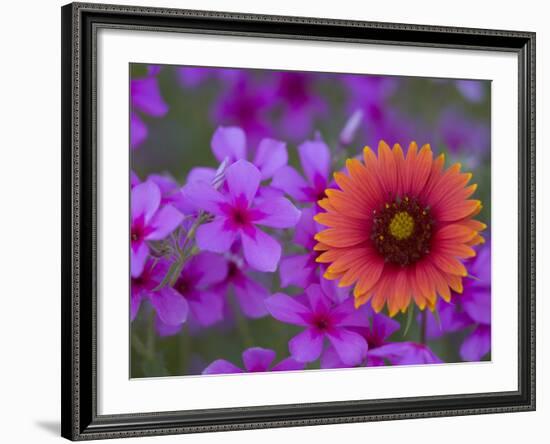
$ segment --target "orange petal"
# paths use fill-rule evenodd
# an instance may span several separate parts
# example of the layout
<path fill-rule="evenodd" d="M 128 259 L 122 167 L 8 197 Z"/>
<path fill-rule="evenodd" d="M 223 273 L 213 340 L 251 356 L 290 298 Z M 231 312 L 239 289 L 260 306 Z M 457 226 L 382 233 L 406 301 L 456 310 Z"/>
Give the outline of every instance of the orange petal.
<path fill-rule="evenodd" d="M 354 289 L 354 296 L 357 297 L 362 294 L 369 292 L 376 284 L 379 280 L 382 273 L 384 269 L 384 261 L 371 261 L 362 266 L 360 272 L 360 277 Z"/>
<path fill-rule="evenodd" d="M 463 259 L 474 257 L 476 256 L 476 252 L 470 247 L 464 244 L 460 244 L 452 242 L 440 242 L 438 246 L 438 252 L 444 255 L 454 256 Z"/>
<path fill-rule="evenodd" d="M 378 176 L 387 196 L 395 196 L 398 192 L 398 174 L 397 167 L 393 153 L 384 141 L 380 141 L 378 148 Z"/>
<path fill-rule="evenodd" d="M 464 266 L 460 261 L 453 257 L 447 256 L 443 254 L 433 252 L 430 255 L 430 259 L 433 264 L 439 269 L 444 272 L 455 275 L 462 276 L 466 276 L 467 274 L 466 268 Z"/>
<path fill-rule="evenodd" d="M 354 298 L 354 303 L 356 309 L 368 302 L 371 298 L 373 294 L 372 292 L 368 292 L 370 293 L 363 294 Z"/>
<path fill-rule="evenodd" d="M 485 240 L 481 235 L 476 235 L 473 239 L 466 243 L 467 245 L 471 246 L 475 246 L 481 244 L 482 244 L 486 241 Z"/>
<path fill-rule="evenodd" d="M 368 231 L 370 227 L 365 219 L 361 219 L 350 217 L 346 217 L 337 213 L 332 212 L 330 213 L 319 213 L 315 215 L 313 219 L 317 222 L 323 225 L 330 227 L 348 227 Z"/>
<path fill-rule="evenodd" d="M 328 197 L 330 203 L 335 209 L 339 213 L 353 217 L 360 218 L 365 218 L 370 216 L 370 207 L 361 202 L 354 200 L 350 195 L 339 190 L 327 189 L 325 193 Z"/>
<path fill-rule="evenodd" d="M 457 221 L 464 218 L 472 216 L 474 213 L 479 212 L 482 207 L 481 201 L 477 200 L 465 200 L 465 201 L 458 203 L 452 207 L 445 208 L 444 210 L 439 211 L 438 220 L 442 222 L 450 222 Z"/>
<path fill-rule="evenodd" d="M 358 267 L 362 267 L 365 263 L 369 263 L 371 260 L 372 254 L 369 249 L 358 247 L 360 248 L 350 248 L 345 251 L 341 251 L 339 257 L 335 259 L 333 263 L 328 267 L 328 271 L 332 273 L 339 273 L 344 272 L 351 268 Z"/>
<path fill-rule="evenodd" d="M 416 281 L 418 288 L 425 299 L 430 303 L 435 302 L 436 298 L 436 293 L 434 283 L 430 278 L 430 275 L 426 271 L 424 262 L 418 262 L 416 265 Z"/>
<path fill-rule="evenodd" d="M 327 245 L 323 243 L 320 242 L 316 244 L 313 249 L 315 250 L 313 251 L 325 251 L 330 249 L 331 248 Z"/>
<path fill-rule="evenodd" d="M 314 238 L 318 241 L 333 247 L 348 247 L 360 244 L 369 239 L 369 232 L 359 229 L 347 227 L 345 228 L 329 228 L 316 234 Z"/>
<path fill-rule="evenodd" d="M 320 200 L 317 203 L 319 206 L 327 211 L 336 211 L 336 210 L 332 204 L 331 204 L 329 199 L 328 198 L 324 198 Z"/>
<path fill-rule="evenodd" d="M 412 195 L 419 195 L 426 184 L 432 168 L 433 158 L 433 154 L 430 145 L 427 144 L 422 147 L 410 168 L 412 168 L 412 180 L 410 184 L 409 191 Z"/>
<path fill-rule="evenodd" d="M 365 163 L 365 166 L 368 168 L 372 167 L 376 167 L 378 161 L 376 156 L 369 146 L 365 146 L 363 150 L 363 154 Z"/>
<path fill-rule="evenodd" d="M 447 282 L 443 274 L 436 269 L 431 263 L 426 261 L 425 266 L 425 270 L 427 274 L 429 279 L 434 283 L 437 293 L 447 302 L 449 302 L 451 298 L 450 290 Z"/>
<path fill-rule="evenodd" d="M 461 224 L 451 224 L 443 227 L 439 229 L 435 235 L 436 239 L 443 241 L 451 241 L 459 243 L 463 243 L 469 241 L 478 233 L 465 225 Z"/>
<path fill-rule="evenodd" d="M 339 279 L 342 275 L 343 274 L 337 273 L 331 273 L 327 271 L 325 271 L 325 272 L 323 275 L 324 278 L 330 280 L 335 280 Z"/>
<path fill-rule="evenodd" d="M 460 294 L 463 292 L 462 278 L 458 276 L 451 274 L 446 274 L 446 279 L 449 284 L 452 290 Z"/>

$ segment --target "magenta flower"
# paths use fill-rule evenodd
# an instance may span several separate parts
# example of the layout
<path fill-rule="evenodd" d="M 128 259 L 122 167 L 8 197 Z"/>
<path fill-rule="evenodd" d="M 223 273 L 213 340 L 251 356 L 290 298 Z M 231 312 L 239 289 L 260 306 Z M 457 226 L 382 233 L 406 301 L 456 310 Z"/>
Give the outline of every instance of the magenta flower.
<path fill-rule="evenodd" d="M 315 234 L 319 231 L 318 225 L 314 220 L 315 210 L 312 208 L 304 208 L 302 212 L 300 219 L 296 226 L 293 243 L 304 247 L 306 253 L 288 255 L 282 258 L 280 264 L 280 276 L 282 288 L 293 285 L 304 288 L 318 280 L 317 274 L 318 264 L 316 261 L 317 253 L 313 248 L 317 242 L 314 238 Z"/>
<path fill-rule="evenodd" d="M 293 358 L 300 362 L 312 362 L 319 358 L 323 349 L 324 339 L 327 338 L 342 362 L 349 366 L 357 365 L 365 359 L 368 347 L 367 342 L 362 336 L 352 330 L 353 327 L 368 327 L 368 319 L 361 311 L 354 308 L 353 301 L 350 297 L 340 304 L 334 304 L 324 293 L 318 284 L 312 284 L 306 290 L 307 297 L 303 304 L 297 299 L 281 293 L 276 294 L 266 300 L 266 304 L 269 311 L 274 318 L 282 322 L 306 327 L 304 331 L 293 338 L 289 342 L 289 350 Z"/>
<path fill-rule="evenodd" d="M 223 301 L 215 290 L 214 286 L 225 280 L 228 268 L 226 262 L 222 256 L 208 252 L 202 252 L 195 256 L 186 264 L 173 287 L 187 302 L 194 320 L 203 326 L 209 326 L 223 319 Z"/>
<path fill-rule="evenodd" d="M 216 129 L 213 135 L 211 142 L 211 148 L 215 157 L 220 163 L 227 159 L 230 164 L 242 159 L 246 160 L 249 156 L 245 131 L 238 127 L 225 127 L 221 126 Z M 261 181 L 272 178 L 276 171 L 287 164 L 288 159 L 288 155 L 285 142 L 280 141 L 268 138 L 264 138 L 260 142 L 255 150 L 252 162 L 258 169 L 261 173 Z M 210 182 L 214 179 L 215 173 L 215 169 L 206 167 L 197 167 L 190 170 L 187 180 L 188 183 L 201 180 L 206 182 Z"/>
<path fill-rule="evenodd" d="M 436 307 L 440 318 L 439 323 L 430 312 L 427 319 L 427 338 L 436 339 L 445 334 L 460 331 L 470 327 L 470 331 L 460 347 L 460 355 L 464 361 L 479 361 L 490 351 L 491 345 L 491 248 L 489 242 L 480 248 L 478 253 L 467 267 L 472 278 L 464 280 L 463 291 L 461 295 L 453 293 L 450 304 L 441 300 Z"/>
<path fill-rule="evenodd" d="M 279 72 L 274 74 L 275 82 L 273 94 L 276 104 L 282 105 L 282 118 L 280 125 L 282 132 L 294 141 L 301 140 L 311 135 L 311 133 L 315 119 L 326 115 L 327 109 L 326 103 L 315 89 L 315 84 L 314 80 L 320 76 L 303 72 Z"/>
<path fill-rule="evenodd" d="M 442 361 L 432 352 L 428 346 L 422 344 L 411 342 L 389 342 L 390 336 L 400 328 L 398 322 L 382 314 L 376 313 L 369 307 L 371 314 L 371 324 L 367 330 L 363 332 L 369 345 L 366 364 L 368 366 L 378 366 L 385 365 L 385 361 L 392 365 L 405 365 L 426 364 L 441 363 Z"/>
<path fill-rule="evenodd" d="M 261 225 L 276 228 L 287 228 L 295 226 L 301 214 L 288 200 L 282 197 L 255 201 L 261 178 L 261 172 L 252 164 L 244 160 L 239 160 L 225 170 L 225 181 L 227 188 L 227 195 L 222 194 L 211 185 L 201 181 L 188 184 L 185 189 L 185 195 L 198 207 L 214 216 L 213 221 L 200 226 L 197 231 L 196 239 L 198 247 L 203 250 L 221 253 L 227 252 L 238 238 L 242 243 L 245 259 L 250 266 L 259 271 L 275 271 L 281 257 L 281 246 L 277 241 L 256 226 Z"/>
<path fill-rule="evenodd" d="M 384 140 L 390 144 L 399 143 L 406 146 L 411 140 L 422 141 L 427 140 L 424 128 L 420 121 L 414 121 L 409 117 L 398 111 L 389 101 L 399 88 L 400 84 L 398 78 L 383 76 L 359 75 L 346 75 L 341 78 L 348 92 L 347 109 L 350 114 L 360 110 L 362 114 L 362 120 L 353 124 L 360 126 L 362 133 L 361 141 L 363 145 L 376 146 L 380 140 Z"/>
<path fill-rule="evenodd" d="M 285 166 L 281 168 L 275 173 L 271 186 L 278 189 L 282 190 L 298 202 L 309 203 L 315 203 L 319 200 L 325 197 L 325 191 L 328 186 L 331 159 L 330 158 L 330 151 L 327 145 L 323 141 L 317 140 L 315 141 L 307 141 L 301 144 L 298 148 L 298 152 L 302 169 L 305 175 L 305 180 L 292 166 Z"/>
<path fill-rule="evenodd" d="M 292 358 L 286 358 L 275 365 L 271 366 L 276 354 L 273 350 L 256 347 L 245 350 L 242 354 L 242 358 L 244 366 L 244 370 L 238 367 L 229 361 L 221 359 L 216 360 L 206 367 L 202 373 L 203 375 L 216 374 L 228 374 L 250 372 L 285 371 L 300 370 L 304 370 L 304 363 L 298 362 Z"/>
<path fill-rule="evenodd" d="M 130 172 L 130 188 L 132 188 L 141 183 L 141 181 L 138 175 L 132 170 Z"/>
<path fill-rule="evenodd" d="M 221 123 L 223 125 L 236 125 L 243 128 L 253 141 L 256 142 L 271 132 L 268 111 L 272 101 L 271 93 L 265 89 L 259 88 L 251 82 L 250 76 L 244 76 L 234 83 L 219 99 L 214 109 L 213 121 Z"/>
<path fill-rule="evenodd" d="M 230 254 L 226 260 L 227 274 L 225 280 L 216 286 L 214 290 L 220 295 L 220 299 L 224 300 L 229 291 L 233 289 L 236 300 L 244 314 L 250 318 L 259 318 L 264 316 L 268 313 L 265 304 L 265 299 L 272 294 L 261 284 L 249 276 L 246 264 L 239 258 Z"/>
<path fill-rule="evenodd" d="M 178 294 L 173 288 L 166 286 L 157 291 L 154 290 L 161 282 L 168 270 L 170 264 L 165 260 L 161 259 L 157 260 L 148 259 L 140 274 L 131 278 L 131 289 L 130 312 L 131 320 L 134 320 L 141 304 L 144 299 L 148 299 L 163 323 L 172 326 L 180 325 L 186 321 L 188 312 L 188 306 L 187 301 Z"/>
<path fill-rule="evenodd" d="M 366 360 L 361 364 L 368 366 L 383 366 L 387 363 L 391 365 L 405 365 L 438 363 L 442 362 L 426 345 L 410 342 L 390 342 L 389 339 L 400 327 L 398 322 L 382 314 L 374 312 L 370 306 L 364 306 L 358 310 L 362 310 L 362 315 L 369 319 L 368 323 L 368 327 L 353 328 L 354 331 L 362 336 L 368 342 L 368 350 L 366 356 Z M 342 368 L 349 367 L 339 357 L 334 347 L 329 346 L 322 355 L 321 360 L 321 368 Z"/>
<path fill-rule="evenodd" d="M 172 232 L 182 221 L 183 215 L 171 205 L 167 205 L 161 206 L 161 193 L 158 186 L 149 180 L 133 187 L 131 191 L 131 227 L 130 231 L 131 243 L 131 275 L 135 277 L 139 276 L 143 269 L 146 259 L 149 254 L 149 247 L 146 241 L 162 240 Z"/>
<path fill-rule="evenodd" d="M 434 354 L 427 345 L 406 341 L 408 342 L 397 342 L 384 345 L 369 352 L 369 358 L 373 359 L 377 358 L 382 360 L 385 359 L 392 365 L 408 365 L 431 364 L 435 364 L 442 363 L 441 359 Z"/>
<path fill-rule="evenodd" d="M 131 102 L 130 127 L 130 142 L 131 148 L 135 148 L 146 140 L 148 133 L 148 129 L 146 124 L 142 118 L 142 114 L 155 117 L 163 117 L 168 111 L 168 106 L 162 97 L 158 84 L 157 78 L 155 77 L 156 71 L 150 70 L 148 76 L 143 78 L 132 79 L 130 83 L 130 98 Z"/>
<path fill-rule="evenodd" d="M 218 127 L 212 138 L 211 144 L 213 153 L 217 160 L 221 163 L 227 157 L 230 163 L 243 159 L 247 159 L 247 155 L 246 134 L 240 127 Z M 285 142 L 280 141 L 268 138 L 264 138 L 260 142 L 256 150 L 252 162 L 260 171 L 262 181 L 273 177 L 274 173 L 279 169 L 287 164 L 288 156 Z"/>
<path fill-rule="evenodd" d="M 161 193 L 161 205 L 171 205 L 185 215 L 192 213 L 192 209 L 190 204 L 181 192 L 181 186 L 171 176 L 164 174 L 152 174 L 148 176 L 147 180 L 154 182 L 158 187 Z"/>

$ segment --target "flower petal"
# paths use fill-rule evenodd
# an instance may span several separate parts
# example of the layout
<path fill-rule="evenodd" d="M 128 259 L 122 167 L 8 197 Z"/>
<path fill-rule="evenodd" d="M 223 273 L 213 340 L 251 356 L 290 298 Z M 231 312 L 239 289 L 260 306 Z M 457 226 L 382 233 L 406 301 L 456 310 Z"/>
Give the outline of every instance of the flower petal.
<path fill-rule="evenodd" d="M 265 300 L 265 304 L 268 310 L 273 317 L 281 322 L 303 326 L 307 326 L 306 318 L 310 313 L 309 309 L 294 298 L 282 293 L 277 293 Z"/>
<path fill-rule="evenodd" d="M 330 151 L 327 145 L 321 141 L 307 141 L 298 146 L 298 151 L 303 171 L 308 180 L 311 184 L 315 184 L 320 178 L 324 180 L 328 177 L 330 165 Z"/>
<path fill-rule="evenodd" d="M 491 323 L 491 293 L 490 288 L 465 288 L 464 294 L 460 298 L 461 303 L 464 310 L 472 320 L 478 323 L 488 325 Z"/>
<path fill-rule="evenodd" d="M 272 177 L 276 171 L 287 164 L 288 159 L 288 155 L 285 142 L 280 141 L 268 138 L 264 138 L 260 143 L 255 154 L 254 163 L 260 171 L 262 180 L 264 180 Z"/>
<path fill-rule="evenodd" d="M 223 256 L 210 252 L 205 251 L 198 254 L 191 259 L 187 264 L 185 268 L 187 271 L 197 277 L 195 284 L 198 287 L 204 287 L 218 283 L 224 280 L 227 274 L 228 269 L 227 262 Z"/>
<path fill-rule="evenodd" d="M 330 301 L 323 291 L 319 284 L 313 284 L 306 288 L 305 292 L 307 296 L 311 309 L 315 313 L 328 313 L 330 309 Z"/>
<path fill-rule="evenodd" d="M 479 325 L 464 341 L 460 349 L 460 354 L 463 359 L 467 361 L 479 361 L 490 351 L 491 345 L 491 327 L 486 325 Z"/>
<path fill-rule="evenodd" d="M 133 291 L 131 292 L 130 303 L 130 318 L 132 322 L 135 318 L 140 307 L 143 296 L 143 293 L 140 291 Z"/>
<path fill-rule="evenodd" d="M 338 326 L 347 327 L 361 327 L 366 328 L 370 327 L 369 317 L 364 308 L 355 309 L 353 298 L 349 298 L 331 310 L 331 315 L 338 319 Z"/>
<path fill-rule="evenodd" d="M 130 145 L 133 149 L 138 147 L 142 143 L 146 140 L 148 133 L 148 129 L 146 125 L 136 112 L 132 112 L 130 119 Z"/>
<path fill-rule="evenodd" d="M 439 363 L 443 362 L 425 345 L 411 342 L 400 342 L 396 343 L 390 343 L 368 351 L 369 358 L 374 357 L 387 359 L 392 365 L 404 365 L 427 364 Z"/>
<path fill-rule="evenodd" d="M 341 328 L 337 328 L 327 333 L 327 337 L 334 348 L 340 359 L 344 364 L 352 366 L 359 365 L 366 357 L 368 346 L 366 341 L 360 334 Z"/>
<path fill-rule="evenodd" d="M 322 369 L 339 368 L 345 368 L 348 366 L 342 362 L 339 356 L 332 345 L 329 345 L 321 355 L 320 366 Z"/>
<path fill-rule="evenodd" d="M 372 319 L 372 326 L 371 331 L 379 340 L 379 342 L 384 342 L 394 333 L 399 330 L 400 326 L 399 322 L 389 317 L 382 314 L 373 314 Z"/>
<path fill-rule="evenodd" d="M 241 232 L 241 236 L 245 259 L 251 267 L 259 271 L 271 272 L 275 271 L 279 262 L 281 254 L 281 247 L 277 241 L 262 231 L 254 227 L 251 231 Z M 212 242 L 217 242 L 217 239 L 213 239 Z"/>
<path fill-rule="evenodd" d="M 130 262 L 131 274 L 132 277 L 136 277 L 140 276 L 144 268 L 145 263 L 148 255 L 149 255 L 149 248 L 145 242 L 140 242 L 138 243 L 132 242 Z"/>
<path fill-rule="evenodd" d="M 168 112 L 168 106 L 162 97 L 157 78 L 153 76 L 136 79 L 131 80 L 130 86 L 131 96 L 131 107 L 138 110 L 146 114 L 157 117 L 160 117 L 164 115 Z"/>
<path fill-rule="evenodd" d="M 212 184 L 213 180 L 215 177 L 216 171 L 214 168 L 206 167 L 195 167 L 190 170 L 187 176 L 187 183 L 198 182 L 204 182 L 208 184 Z"/>
<path fill-rule="evenodd" d="M 182 190 L 183 195 L 196 207 L 206 211 L 215 215 L 222 215 L 224 214 L 221 208 L 222 205 L 227 202 L 225 197 L 210 184 L 200 180 L 190 182 L 183 187 Z"/>
<path fill-rule="evenodd" d="M 188 306 L 187 302 L 177 291 L 170 287 L 164 287 L 160 290 L 150 294 L 150 301 L 163 323 L 170 325 L 177 325 L 186 321 L 188 313 Z"/>
<path fill-rule="evenodd" d="M 236 238 L 236 232 L 227 228 L 224 218 L 218 218 L 212 222 L 202 225 L 197 229 L 196 238 L 197 245 L 200 249 L 217 253 L 228 252 Z"/>
<path fill-rule="evenodd" d="M 172 325 L 166 324 L 157 316 L 155 318 L 155 329 L 157 333 L 160 337 L 164 337 L 173 336 L 179 333 L 182 329 L 183 324 Z"/>
<path fill-rule="evenodd" d="M 305 366 L 305 364 L 297 361 L 290 357 L 281 361 L 277 364 L 271 368 L 271 371 L 284 371 L 303 370 Z"/>
<path fill-rule="evenodd" d="M 251 163 L 245 160 L 239 160 L 228 167 L 225 171 L 225 177 L 229 192 L 234 199 L 245 197 L 247 202 L 251 202 L 256 195 L 260 183 L 261 175 L 259 170 Z"/>
<path fill-rule="evenodd" d="M 131 191 L 131 215 L 132 221 L 142 218 L 144 223 L 148 224 L 160 205 L 161 197 L 161 192 L 157 185 L 151 181 L 147 181 L 135 186 Z"/>
<path fill-rule="evenodd" d="M 152 231 L 146 235 L 146 240 L 160 240 L 165 238 L 183 221 L 183 214 L 180 212 L 171 205 L 166 205 L 158 211 L 151 220 L 149 227 Z"/>
<path fill-rule="evenodd" d="M 241 279 L 235 280 L 234 285 L 235 295 L 242 310 L 245 315 L 251 318 L 259 318 L 265 316 L 268 312 L 265 302 L 270 295 L 269 291 L 259 283 L 245 275 Z"/>
<path fill-rule="evenodd" d="M 238 160 L 246 158 L 246 136 L 243 130 L 238 127 L 218 127 L 213 136 L 211 142 L 212 151 L 217 160 L 221 162 L 227 157 L 230 163 L 236 162 Z"/>
<path fill-rule="evenodd" d="M 315 208 L 303 208 L 301 211 L 301 216 L 295 228 L 294 242 L 304 247 L 311 251 L 316 243 L 314 237 L 320 228 L 314 219 L 315 213 Z"/>
<path fill-rule="evenodd" d="M 315 281 L 315 266 L 311 260 L 310 255 L 292 255 L 281 258 L 279 269 L 281 283 L 281 287 L 286 287 L 290 285 L 293 285 L 304 288 Z"/>
<path fill-rule="evenodd" d="M 294 337 L 289 342 L 289 350 L 293 358 L 300 362 L 309 362 L 314 361 L 319 358 L 322 350 L 324 335 L 319 333 L 312 329 L 306 329 L 301 333 Z"/>
<path fill-rule="evenodd" d="M 222 320 L 224 315 L 223 310 L 224 304 L 223 295 L 219 294 L 219 293 L 207 290 L 196 290 L 198 291 L 193 291 L 188 299 L 188 304 L 194 319 L 201 325 L 206 327 L 214 324 Z"/>
<path fill-rule="evenodd" d="M 262 217 L 256 220 L 255 223 L 275 228 L 287 228 L 294 227 L 299 221 L 301 213 L 289 200 L 283 197 L 268 199 L 263 200 L 254 208 L 262 213 Z"/>
<path fill-rule="evenodd" d="M 275 358 L 276 354 L 273 350 L 257 347 L 253 347 L 248 349 L 243 352 L 242 357 L 245 369 L 249 372 L 260 372 L 267 371 L 269 367 Z"/>
<path fill-rule="evenodd" d="M 292 167 L 288 166 L 284 166 L 275 172 L 271 186 L 281 190 L 297 201 L 305 202 L 309 200 L 309 196 L 306 190 L 308 190 L 309 186 L 302 176 Z"/>
<path fill-rule="evenodd" d="M 243 373 L 243 370 L 226 360 L 220 359 L 213 362 L 204 369 L 202 373 L 203 375 L 222 374 L 226 374 Z"/>

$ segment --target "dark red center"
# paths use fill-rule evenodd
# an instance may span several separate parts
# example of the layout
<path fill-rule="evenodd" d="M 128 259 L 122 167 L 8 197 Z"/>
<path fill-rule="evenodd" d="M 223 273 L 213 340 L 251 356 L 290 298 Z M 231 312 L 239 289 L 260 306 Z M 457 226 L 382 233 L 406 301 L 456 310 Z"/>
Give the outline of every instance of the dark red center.
<path fill-rule="evenodd" d="M 415 263 L 430 252 L 432 232 L 434 221 L 431 216 L 429 207 L 421 204 L 418 199 L 405 196 L 404 198 L 396 198 L 392 203 L 386 203 L 381 209 L 373 211 L 373 222 L 370 237 L 379 253 L 383 256 L 385 261 L 403 267 Z M 408 222 L 412 222 L 410 233 L 405 229 L 405 236 L 396 236 L 395 223 L 398 218 L 404 215 Z"/>

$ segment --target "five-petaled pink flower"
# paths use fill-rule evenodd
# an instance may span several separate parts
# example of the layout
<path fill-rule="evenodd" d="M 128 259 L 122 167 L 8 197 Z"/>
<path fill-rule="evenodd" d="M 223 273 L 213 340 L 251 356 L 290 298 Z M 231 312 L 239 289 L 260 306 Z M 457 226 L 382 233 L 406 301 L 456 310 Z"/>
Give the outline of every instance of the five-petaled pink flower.
<path fill-rule="evenodd" d="M 199 181 L 188 184 L 184 191 L 185 195 L 199 208 L 213 215 L 214 219 L 210 222 L 202 225 L 197 229 L 196 238 L 197 246 L 202 250 L 223 253 L 229 251 L 235 241 L 241 239 L 245 259 L 250 266 L 259 271 L 272 272 L 276 270 L 281 254 L 281 246 L 276 240 L 257 227 L 259 225 L 275 228 L 287 228 L 295 226 L 301 214 L 286 198 L 276 196 L 268 199 L 256 199 L 261 178 L 261 172 L 251 163 L 241 159 L 227 168 L 225 174 L 227 192 L 223 194 L 207 182 Z"/>
<path fill-rule="evenodd" d="M 161 206 L 161 193 L 157 185 L 151 181 L 146 181 L 132 188 L 131 193 L 131 226 L 130 230 L 131 246 L 131 275 L 135 277 L 139 276 L 142 271 L 149 252 L 149 247 L 146 241 L 162 240 L 172 232 L 183 221 L 183 215 L 171 205 L 167 205 Z"/>

